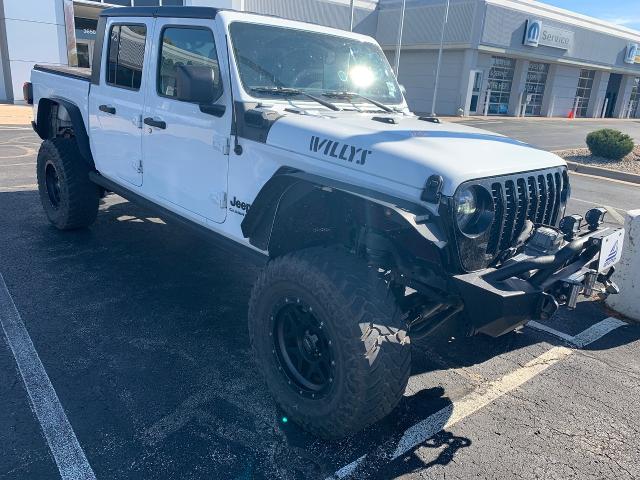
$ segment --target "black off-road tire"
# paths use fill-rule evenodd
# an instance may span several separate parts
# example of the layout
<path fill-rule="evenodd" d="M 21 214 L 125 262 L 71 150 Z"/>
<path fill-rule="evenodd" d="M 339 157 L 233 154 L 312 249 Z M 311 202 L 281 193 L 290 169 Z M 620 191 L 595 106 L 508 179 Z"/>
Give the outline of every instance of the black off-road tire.
<path fill-rule="evenodd" d="M 409 341 L 395 300 L 385 283 L 365 262 L 339 247 L 320 247 L 294 252 L 269 262 L 254 285 L 249 306 L 249 333 L 254 357 L 274 398 L 290 419 L 312 434 L 327 439 L 338 439 L 356 432 L 384 417 L 392 411 L 403 395 L 410 373 L 411 362 Z M 329 353 L 335 362 L 332 373 L 333 379 L 326 393 L 319 395 L 303 391 L 283 369 L 282 358 L 276 354 L 277 344 L 275 326 L 279 304 L 306 305 L 302 310 L 311 310 L 330 343 Z"/>
<path fill-rule="evenodd" d="M 37 159 L 37 177 L 39 193 L 42 204 L 49 221 L 57 228 L 61 230 L 71 230 L 87 227 L 95 221 L 99 206 L 100 190 L 98 186 L 89 180 L 90 168 L 79 152 L 75 139 L 59 137 L 45 141 L 41 144 Z"/>

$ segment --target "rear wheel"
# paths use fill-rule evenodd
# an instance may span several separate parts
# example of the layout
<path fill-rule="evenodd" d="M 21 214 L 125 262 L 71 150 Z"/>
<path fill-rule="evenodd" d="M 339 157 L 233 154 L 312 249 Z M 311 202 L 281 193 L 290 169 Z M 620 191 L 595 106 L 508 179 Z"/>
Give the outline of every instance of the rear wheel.
<path fill-rule="evenodd" d="M 324 438 L 335 439 L 354 433 L 386 416 L 402 397 L 410 373 L 410 350 L 399 310 L 385 284 L 366 263 L 340 248 L 312 248 L 283 256 L 270 262 L 257 280 L 252 293 L 249 310 L 249 329 L 254 357 L 275 399 L 290 418 L 308 431 Z"/>
<path fill-rule="evenodd" d="M 56 138 L 43 141 L 38 154 L 37 163 L 37 174 L 38 186 L 41 202 L 49 221 L 57 228 L 61 230 L 69 230 L 87 227 L 93 223 L 97 215 L 100 195 L 100 190 L 98 186 L 91 182 L 88 175 L 90 170 L 79 151 L 75 139 L 71 138 Z"/>

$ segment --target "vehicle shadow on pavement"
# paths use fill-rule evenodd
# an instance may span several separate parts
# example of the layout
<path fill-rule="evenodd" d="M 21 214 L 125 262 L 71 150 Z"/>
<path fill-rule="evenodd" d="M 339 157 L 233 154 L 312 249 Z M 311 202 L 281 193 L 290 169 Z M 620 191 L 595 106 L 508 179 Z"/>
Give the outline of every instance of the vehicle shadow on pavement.
<path fill-rule="evenodd" d="M 356 472 L 356 478 L 387 478 L 448 463 L 460 449 L 472 446 L 472 440 L 443 431 L 389 463 L 392 453 L 405 430 L 437 412 L 452 408 L 451 392 L 428 379 L 410 389 L 390 416 L 359 434 L 336 442 L 325 442 L 307 434 L 290 422 L 284 422 L 255 368 L 250 354 L 246 320 L 247 304 L 251 286 L 259 269 L 240 255 L 226 252 L 180 226 L 162 223 L 151 213 L 110 196 L 102 206 L 96 224 L 86 231 L 58 232 L 46 222 L 36 191 L 0 193 L 0 239 L 4 245 L 0 257 L 0 267 L 49 376 L 98 478 L 184 478 L 238 478 L 324 478 L 366 453 L 367 459 Z M 472 365 L 536 342 L 534 337 L 512 334 L 496 339 L 481 337 L 414 348 L 413 377 L 460 366 Z M 438 418 L 440 430 L 449 417 Z"/>

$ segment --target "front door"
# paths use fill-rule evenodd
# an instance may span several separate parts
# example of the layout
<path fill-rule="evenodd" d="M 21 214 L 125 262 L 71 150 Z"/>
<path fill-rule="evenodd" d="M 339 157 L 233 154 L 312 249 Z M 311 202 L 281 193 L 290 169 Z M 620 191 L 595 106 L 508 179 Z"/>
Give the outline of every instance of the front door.
<path fill-rule="evenodd" d="M 143 117 L 144 128 L 143 141 L 143 150 L 145 174 L 145 193 L 171 209 L 202 223 L 209 221 L 221 223 L 225 221 L 228 163 L 228 149 L 231 125 L 231 102 L 228 88 L 224 87 L 221 71 L 228 71 L 219 65 L 219 59 L 226 57 L 224 36 L 217 38 L 215 34 L 214 22 L 200 19 L 180 19 L 180 23 L 164 18 L 157 18 L 153 44 L 153 63 Z M 185 81 L 191 71 L 195 75 L 206 70 L 215 83 L 209 105 L 225 105 L 227 110 L 206 113 L 199 102 L 189 100 L 192 88 Z"/>
<path fill-rule="evenodd" d="M 153 18 L 133 18 L 119 17 L 108 20 L 105 31 L 105 38 L 102 55 L 99 85 L 92 84 L 89 99 L 90 125 L 90 136 L 95 162 L 102 174 L 116 181 L 122 180 L 136 186 L 142 185 L 142 135 L 141 122 L 147 85 L 145 60 L 150 49 L 149 41 L 153 28 Z"/>

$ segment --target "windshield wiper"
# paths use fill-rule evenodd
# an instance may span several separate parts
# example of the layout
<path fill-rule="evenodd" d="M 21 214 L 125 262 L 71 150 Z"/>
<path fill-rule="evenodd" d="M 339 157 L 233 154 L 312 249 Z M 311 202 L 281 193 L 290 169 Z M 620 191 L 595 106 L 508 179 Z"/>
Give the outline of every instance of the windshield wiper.
<path fill-rule="evenodd" d="M 253 92 L 277 95 L 281 95 L 289 97 L 299 95 L 306 97 L 334 111 L 340 111 L 341 109 L 332 103 L 319 98 L 301 90 L 292 88 L 275 86 L 261 86 L 249 88 Z"/>
<path fill-rule="evenodd" d="M 357 97 L 362 99 L 376 106 L 386 112 L 393 113 L 397 111 L 389 107 L 382 103 L 361 94 L 355 92 L 341 91 L 325 91 L 321 95 L 331 98 L 338 98 L 349 99 L 352 97 Z"/>

